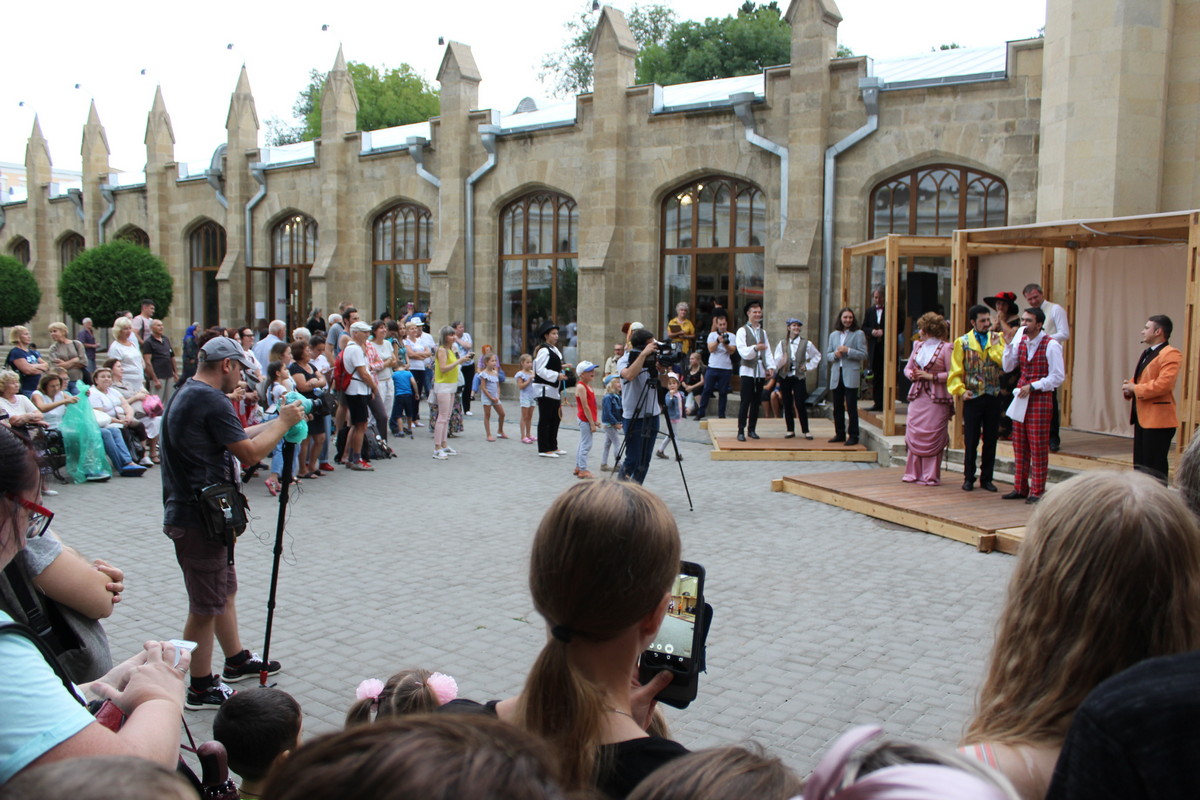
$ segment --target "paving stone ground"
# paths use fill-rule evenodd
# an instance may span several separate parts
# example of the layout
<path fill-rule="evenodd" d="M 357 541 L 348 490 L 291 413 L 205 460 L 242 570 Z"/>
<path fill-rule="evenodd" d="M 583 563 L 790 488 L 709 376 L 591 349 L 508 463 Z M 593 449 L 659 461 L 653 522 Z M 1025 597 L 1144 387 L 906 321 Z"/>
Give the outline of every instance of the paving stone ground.
<path fill-rule="evenodd" d="M 673 508 L 683 535 L 684 557 L 707 567 L 707 597 L 716 610 L 699 698 L 688 710 L 666 709 L 676 738 L 691 749 L 756 739 L 805 774 L 832 740 L 854 723 L 880 722 L 891 736 L 956 743 L 972 707 L 1013 559 L 770 489 L 770 481 L 783 475 L 874 466 L 815 462 L 712 462 L 706 434 L 687 421 L 680 428 L 680 450 L 695 510 L 689 510 L 680 473 L 674 462 L 654 459 L 646 485 Z M 300 486 L 289 505 L 271 655 L 285 663 L 276 683 L 301 701 L 307 735 L 338 729 L 359 681 L 419 665 L 456 676 L 462 696 L 484 700 L 516 694 L 547 634 L 527 595 L 527 549 L 537 522 L 555 495 L 571 484 L 577 433 L 564 426 L 559 443 L 573 455 L 554 460 L 539 458 L 516 438 L 485 443 L 480 417 L 467 417 L 465 432 L 451 443 L 461 454 L 443 462 L 432 460 L 428 429 L 396 444 L 399 458 L 377 463 L 375 473 L 338 472 Z M 126 569 L 128 592 L 106 626 L 116 658 L 133 653 L 144 639 L 180 637 L 187 606 L 182 579 L 161 526 L 161 483 L 156 469 L 145 477 L 66 487 L 48 503 L 56 513 L 55 531 L 90 557 L 103 557 Z M 239 612 L 246 647 L 261 649 L 278 504 L 259 482 L 248 489 L 255 521 L 238 546 Z M 208 737 L 213 712 L 186 712 L 196 736 Z M 598 448 L 592 452 L 592 470 L 600 476 Z"/>

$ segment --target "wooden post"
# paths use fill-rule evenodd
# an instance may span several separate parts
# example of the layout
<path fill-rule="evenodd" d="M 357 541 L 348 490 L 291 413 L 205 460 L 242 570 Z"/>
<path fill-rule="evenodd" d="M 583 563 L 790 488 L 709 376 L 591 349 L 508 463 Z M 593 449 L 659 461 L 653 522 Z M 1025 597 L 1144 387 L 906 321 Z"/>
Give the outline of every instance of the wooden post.
<path fill-rule="evenodd" d="M 1052 299 L 1054 280 L 1055 255 L 1056 251 L 1054 247 L 1044 247 L 1042 251 L 1041 280 L 1041 284 L 1044 296 L 1048 299 Z"/>
<path fill-rule="evenodd" d="M 894 235 L 888 235 L 886 239 L 886 286 L 884 336 L 884 432 L 886 436 L 896 436 L 896 395 L 897 335 L 899 331 L 899 268 L 900 262 L 898 238 Z"/>
<path fill-rule="evenodd" d="M 852 260 L 849 249 L 844 247 L 841 252 L 841 308 L 849 307 L 850 303 L 850 280 Z"/>
<path fill-rule="evenodd" d="M 1066 265 L 1067 269 L 1066 282 L 1066 290 L 1062 299 L 1072 333 L 1064 348 L 1064 366 L 1065 376 L 1060 397 L 1060 425 L 1067 428 L 1071 423 L 1071 407 L 1073 375 L 1073 359 L 1076 330 L 1075 314 L 1076 300 L 1078 250 L 1070 247 L 1067 251 Z"/>
<path fill-rule="evenodd" d="M 951 252 L 952 260 L 952 293 L 950 328 L 950 339 L 952 347 L 957 338 L 966 333 L 967 289 L 968 284 L 969 260 L 967 245 L 966 232 L 962 230 L 956 230 L 953 235 Z M 961 399 L 955 399 L 956 411 L 952 421 L 951 438 L 951 447 L 955 449 L 964 448 L 963 420 L 963 405 Z"/>
<path fill-rule="evenodd" d="M 1183 329 L 1184 333 L 1182 390 L 1180 407 L 1182 411 L 1181 427 L 1176 438 L 1176 445 L 1180 452 L 1187 446 L 1200 424 L 1200 360 L 1200 212 L 1189 214 L 1189 235 L 1186 271 L 1187 278 L 1186 309 Z"/>

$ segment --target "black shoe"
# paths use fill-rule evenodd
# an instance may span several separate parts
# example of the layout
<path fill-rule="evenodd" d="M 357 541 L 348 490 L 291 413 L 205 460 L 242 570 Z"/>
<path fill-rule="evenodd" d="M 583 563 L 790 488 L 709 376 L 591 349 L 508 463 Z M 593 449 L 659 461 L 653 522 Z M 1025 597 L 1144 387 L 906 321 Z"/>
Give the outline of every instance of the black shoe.
<path fill-rule="evenodd" d="M 984 481 L 980 480 L 980 487 L 985 490 L 991 492 L 997 492 L 998 490 L 996 486 L 990 481 Z"/>
<path fill-rule="evenodd" d="M 189 686 L 186 693 L 185 708 L 191 710 L 216 710 L 230 697 L 234 695 L 236 691 L 221 681 L 217 680 L 213 685 L 202 691 L 198 692 Z"/>
<path fill-rule="evenodd" d="M 962 491 L 974 491 L 974 479 L 968 479 L 963 482 L 962 487 Z"/>
<path fill-rule="evenodd" d="M 840 443 L 845 441 L 845 436 L 840 434 L 836 436 L 827 441 L 830 443 Z"/>
<path fill-rule="evenodd" d="M 757 440 L 761 437 L 753 430 L 749 430 L 747 434 L 749 438 Z"/>
<path fill-rule="evenodd" d="M 1060 451 L 1060 440 L 1051 440 L 1049 444 L 1049 448 L 1050 452 L 1056 453 Z"/>
<path fill-rule="evenodd" d="M 794 431 L 789 431 L 785 433 L 784 438 L 788 438 L 788 439 L 796 437 Z"/>
<path fill-rule="evenodd" d="M 874 412 L 881 412 L 883 411 L 883 407 L 881 406 L 872 406 L 867 410 Z"/>
<path fill-rule="evenodd" d="M 1015 489 L 1004 495 L 1003 494 L 1001 499 L 1009 500 L 1022 499 L 1026 498 L 1026 495 L 1022 494 Z"/>
<path fill-rule="evenodd" d="M 264 670 L 264 664 L 259 653 L 250 653 L 248 659 L 239 666 L 232 666 L 226 661 L 222 675 L 223 680 L 229 682 L 237 682 L 250 677 L 259 677 Z M 273 660 L 266 664 L 265 671 L 270 675 L 278 673 L 282 667 L 279 662 Z"/>
<path fill-rule="evenodd" d="M 847 438 L 843 446 L 850 447 L 855 446 L 859 444 L 859 438 L 856 436 L 852 436 Z"/>
<path fill-rule="evenodd" d="M 1029 495 L 1025 500 L 1025 504 L 1036 504 L 1040 502 L 1042 496 L 1033 495 Z"/>
<path fill-rule="evenodd" d="M 745 442 L 746 441 L 746 437 L 744 433 L 740 431 L 737 435 L 737 441 L 741 442 Z"/>

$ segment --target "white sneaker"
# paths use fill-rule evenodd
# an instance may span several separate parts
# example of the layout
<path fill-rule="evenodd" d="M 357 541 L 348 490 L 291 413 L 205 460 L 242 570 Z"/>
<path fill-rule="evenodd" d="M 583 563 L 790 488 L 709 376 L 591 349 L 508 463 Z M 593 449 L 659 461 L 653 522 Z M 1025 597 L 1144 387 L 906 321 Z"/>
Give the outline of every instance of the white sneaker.
<path fill-rule="evenodd" d="M 442 452 L 449 456 L 454 456 L 459 454 L 454 449 L 447 446 L 442 449 Z"/>
<path fill-rule="evenodd" d="M 467 416 L 473 416 L 473 412 L 471 411 L 466 411 L 465 414 Z"/>
<path fill-rule="evenodd" d="M 559 449 L 560 450 L 553 451 L 558 455 L 568 455 L 567 451 Z"/>
<path fill-rule="evenodd" d="M 149 467 L 153 466 L 153 462 L 148 455 L 144 455 L 137 463 L 143 466 Z"/>
<path fill-rule="evenodd" d="M 438 450 L 433 453 L 432 458 L 440 460 L 448 460 L 448 455 L 444 451 Z"/>
<path fill-rule="evenodd" d="M 538 456 L 542 457 L 551 458 L 558 458 L 561 456 L 556 452 L 539 452 Z"/>

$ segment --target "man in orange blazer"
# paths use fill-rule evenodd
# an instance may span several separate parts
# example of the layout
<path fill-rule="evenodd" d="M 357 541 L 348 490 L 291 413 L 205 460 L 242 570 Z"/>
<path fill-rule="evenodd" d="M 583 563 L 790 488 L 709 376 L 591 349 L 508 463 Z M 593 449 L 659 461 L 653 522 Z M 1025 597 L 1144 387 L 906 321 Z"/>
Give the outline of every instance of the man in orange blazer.
<path fill-rule="evenodd" d="M 1143 329 L 1141 339 L 1147 347 L 1139 360 L 1132 380 L 1124 380 L 1122 389 L 1124 396 L 1133 400 L 1131 411 L 1131 422 L 1134 426 L 1134 468 L 1150 474 L 1166 483 L 1168 472 L 1168 454 L 1178 421 L 1173 393 L 1182 358 L 1181 352 L 1168 344 L 1173 327 L 1170 318 L 1164 315 L 1150 316 Z"/>

